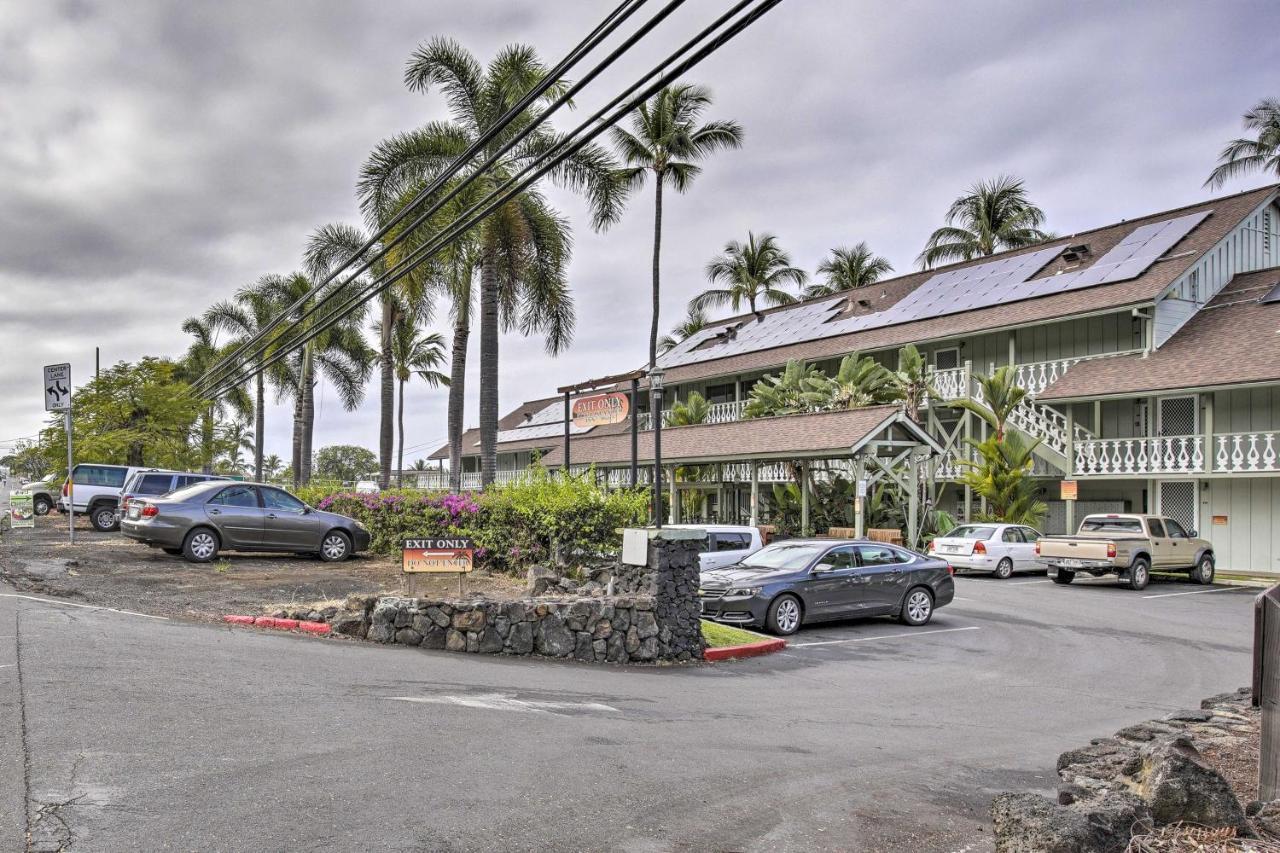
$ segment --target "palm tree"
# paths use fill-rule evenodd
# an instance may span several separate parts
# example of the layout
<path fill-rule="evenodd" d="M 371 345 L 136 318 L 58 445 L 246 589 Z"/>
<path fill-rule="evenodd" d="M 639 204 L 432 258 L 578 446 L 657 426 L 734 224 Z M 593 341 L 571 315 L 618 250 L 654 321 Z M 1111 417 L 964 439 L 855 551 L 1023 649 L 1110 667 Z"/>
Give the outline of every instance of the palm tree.
<path fill-rule="evenodd" d="M 397 468 L 398 486 L 403 489 L 404 414 L 405 385 L 415 375 L 421 378 L 432 388 L 449 385 L 450 377 L 437 369 L 444 363 L 445 338 L 439 333 L 422 334 L 418 327 L 417 318 L 402 313 L 392 335 L 392 353 L 395 378 L 398 384 L 398 439 Z"/>
<path fill-rule="evenodd" d="M 571 339 L 575 316 L 565 273 L 572 245 L 567 220 L 532 189 L 511 198 L 479 224 L 461 243 L 473 249 L 480 280 L 480 415 L 482 484 L 494 482 L 498 412 L 498 338 L 500 327 L 545 336 L 547 353 L 557 355 Z M 485 69 L 467 50 L 451 39 L 436 37 L 417 48 L 407 63 L 404 80 L 411 90 L 425 92 L 438 87 L 446 98 L 452 121 L 431 123 L 378 144 L 363 168 L 359 188 L 362 210 L 371 222 L 383 221 L 456 159 L 479 136 L 487 132 L 545 76 L 547 70 L 531 47 L 516 44 L 502 49 Z M 590 204 L 593 227 L 604 228 L 618 217 L 625 194 L 612 159 L 603 148 L 588 144 L 561 162 L 548 173 L 556 183 L 584 194 Z M 559 145 L 565 137 L 545 126 L 536 127 L 467 188 L 481 199 L 542 155 Z M 528 111 L 507 124 L 483 150 L 481 157 L 494 156 L 532 123 Z M 543 100 L 552 101 L 568 89 L 563 83 L 550 87 Z M 459 310 L 455 302 L 455 318 L 470 315 Z M 465 289 L 468 303 L 471 291 L 469 278 Z"/>
<path fill-rule="evenodd" d="M 900 399 L 901 393 L 893 373 L 869 356 L 859 356 L 855 353 L 843 357 L 835 375 L 828 380 L 825 392 L 830 400 L 823 408 L 834 410 L 849 410 L 887 403 Z"/>
<path fill-rule="evenodd" d="M 1280 98 L 1264 98 L 1242 117 L 1242 122 L 1246 130 L 1256 131 L 1256 138 L 1238 138 L 1229 142 L 1220 154 L 1219 163 L 1205 182 L 1205 186 L 1218 188 L 1232 178 L 1255 171 L 1270 172 L 1280 176 Z"/>
<path fill-rule="evenodd" d="M 263 461 L 263 474 L 268 478 L 273 478 L 283 468 L 283 461 L 275 454 L 269 454 Z"/>
<path fill-rule="evenodd" d="M 991 426 L 998 441 L 1005 437 L 1007 423 L 1011 415 L 1027 399 L 1027 390 L 1017 385 L 1014 368 L 1006 365 L 998 368 L 990 376 L 974 373 L 974 379 L 978 387 L 980 401 L 972 399 L 960 399 L 953 401 L 950 405 L 973 413 Z"/>
<path fill-rule="evenodd" d="M 325 329 L 289 357 L 273 365 L 273 376 L 283 396 L 291 396 L 294 402 L 294 428 L 292 474 L 294 487 L 310 483 L 315 412 L 314 390 L 318 374 L 334 387 L 344 408 L 349 412 L 359 406 L 376 356 L 366 343 L 359 329 L 365 315 L 362 307 L 357 307 L 340 321 Z M 297 319 L 293 327 L 304 333 L 310 332 L 324 316 L 323 310 L 302 320 L 302 314 L 337 284 L 333 284 L 317 293 L 312 293 L 313 281 L 303 273 L 296 272 L 286 276 L 267 276 L 261 282 L 265 297 L 281 305 L 291 305 L 305 297 L 294 315 Z"/>
<path fill-rule="evenodd" d="M 747 243 L 732 241 L 726 244 L 724 252 L 713 259 L 706 267 L 706 273 L 711 284 L 722 283 L 726 287 L 709 289 L 696 296 L 689 304 L 691 310 L 703 310 L 728 304 L 737 313 L 743 300 L 748 303 L 751 312 L 759 318 L 758 301 L 774 306 L 795 303 L 796 297 L 784 289 L 789 283 L 801 287 L 808 277 L 804 271 L 792 265 L 790 256 L 779 247 L 776 235 L 762 233 L 759 238 L 749 231 Z"/>
<path fill-rule="evenodd" d="M 831 250 L 831 256 L 818 266 L 817 272 L 825 278 L 824 284 L 815 283 L 806 288 L 803 295 L 805 299 L 826 296 L 871 285 L 894 269 L 888 260 L 873 253 L 865 240 L 852 248 L 840 247 Z"/>
<path fill-rule="evenodd" d="M 742 147 L 743 129 L 737 122 L 721 120 L 699 124 L 703 112 L 710 106 L 712 99 L 709 88 L 689 84 L 676 84 L 662 89 L 647 102 L 639 106 L 631 118 L 631 130 L 615 126 L 610 131 L 614 144 L 626 166 L 618 173 L 629 190 L 641 188 L 649 172 L 653 172 L 655 189 L 655 217 L 652 274 L 652 312 L 649 345 L 649 367 L 654 367 L 659 347 L 658 336 L 660 300 L 660 258 L 664 185 L 668 184 L 683 194 L 702 169 L 694 163 L 719 150 Z"/>
<path fill-rule="evenodd" d="M 266 328 L 284 306 L 273 303 L 267 295 L 263 283 L 259 281 L 253 285 L 240 288 L 232 299 L 219 302 L 210 307 L 204 314 L 204 322 L 214 329 L 229 332 L 234 335 L 233 343 L 238 346 L 245 343 Z M 265 387 L 268 376 L 261 366 L 267 355 L 267 349 L 256 360 L 254 411 L 254 479 L 260 481 L 263 477 L 263 455 L 265 432 Z"/>
<path fill-rule="evenodd" d="M 238 474 L 244 473 L 246 467 L 241 455 L 242 451 L 254 451 L 256 446 L 254 434 L 245 423 L 239 420 L 235 420 L 223 428 L 223 460 L 228 469 L 233 473 Z"/>
<path fill-rule="evenodd" d="M 1042 210 L 1030 202 L 1022 180 L 1009 176 L 1000 176 L 992 180 L 977 182 L 962 196 L 953 202 L 945 217 L 946 224 L 933 232 L 917 260 L 922 269 L 929 269 L 941 262 L 970 260 L 1004 250 L 1021 248 L 1043 242 L 1052 237 L 1041 229 L 1045 218 Z"/>
<path fill-rule="evenodd" d="M 897 370 L 894 375 L 894 380 L 905 411 L 908 417 L 916 423 L 922 423 L 920 410 L 927 401 L 938 399 L 938 395 L 932 386 L 925 358 L 913 344 L 909 344 L 899 350 Z"/>
<path fill-rule="evenodd" d="M 658 343 L 658 353 L 665 353 L 693 335 L 705 329 L 710 324 L 706 311 L 690 307 L 687 312 L 685 319 L 673 329 L 670 334 L 662 337 Z"/>
<path fill-rule="evenodd" d="M 975 494 L 986 501 L 987 508 L 986 519 L 1022 525 L 1038 526 L 1047 513 L 1047 505 L 1038 498 L 1042 488 L 1031 476 L 1034 463 L 1033 452 L 1040 440 L 1034 439 L 1028 442 L 1015 432 L 1001 437 L 993 435 L 980 442 L 973 439 L 965 439 L 977 452 L 981 461 L 960 460 L 960 464 L 967 468 L 960 481 L 970 487 Z"/>
<path fill-rule="evenodd" d="M 212 473 L 218 450 L 217 422 L 229 409 L 239 415 L 247 414 L 252 405 L 242 386 L 235 386 L 219 398 L 199 401 L 200 410 L 199 423 L 199 441 L 201 465 L 203 473 Z M 181 329 L 194 338 L 182 362 L 181 376 L 190 380 L 205 374 L 232 352 L 236 343 L 218 345 L 216 329 L 210 324 L 199 318 L 192 317 L 184 321 Z"/>
<path fill-rule="evenodd" d="M 420 458 L 413 463 L 411 470 L 422 472 L 428 470 L 428 461 Z"/>

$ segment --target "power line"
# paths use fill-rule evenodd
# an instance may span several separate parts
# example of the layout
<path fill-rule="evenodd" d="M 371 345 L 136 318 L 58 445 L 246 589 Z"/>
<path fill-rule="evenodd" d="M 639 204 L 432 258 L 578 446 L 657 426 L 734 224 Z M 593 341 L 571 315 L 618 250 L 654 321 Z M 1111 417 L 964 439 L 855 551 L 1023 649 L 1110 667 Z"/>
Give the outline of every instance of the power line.
<path fill-rule="evenodd" d="M 733 38 L 782 1 L 764 0 L 697 50 L 664 73 L 605 120 L 601 121 L 603 114 L 684 54 L 754 0 L 741 0 L 736 5 L 705 29 L 568 135 L 556 146 L 456 219 L 451 227 L 433 241 L 417 248 L 393 268 L 339 305 L 294 341 L 242 375 L 233 379 L 223 379 L 211 396 L 216 396 L 241 384 L 305 344 L 339 321 L 349 310 L 379 294 L 404 277 L 506 202 L 526 189 L 562 161 L 579 150 L 662 88 L 693 67 Z M 296 328 L 301 329 L 301 321 L 319 309 L 317 304 L 297 320 Z M 570 142 L 593 123 L 598 123 L 583 138 Z M 518 177 L 532 171 L 531 175 L 512 187 Z"/>
<path fill-rule="evenodd" d="M 257 343 L 273 331 L 291 312 L 295 311 L 327 286 L 345 269 L 357 261 L 396 226 L 443 187 L 468 163 L 555 84 L 576 64 L 644 4 L 648 0 L 623 0 L 593 31 L 577 45 L 504 115 L 488 129 L 481 133 L 464 152 L 414 196 L 407 204 L 365 241 L 347 260 L 331 270 L 323 282 L 316 285 L 287 308 L 265 328 L 260 330 L 192 384 L 197 392 L 206 387 L 211 377 L 227 359 L 236 358 L 244 349 Z M 331 293 L 349 284 L 379 261 L 396 245 L 405 239 L 441 205 L 436 205 L 368 259 Z M 521 134 L 516 141 L 522 138 L 567 101 L 561 97 Z M 484 170 L 509 149 L 505 148 L 472 175 Z M 663 17 L 685 0 L 675 0 L 661 13 Z"/>

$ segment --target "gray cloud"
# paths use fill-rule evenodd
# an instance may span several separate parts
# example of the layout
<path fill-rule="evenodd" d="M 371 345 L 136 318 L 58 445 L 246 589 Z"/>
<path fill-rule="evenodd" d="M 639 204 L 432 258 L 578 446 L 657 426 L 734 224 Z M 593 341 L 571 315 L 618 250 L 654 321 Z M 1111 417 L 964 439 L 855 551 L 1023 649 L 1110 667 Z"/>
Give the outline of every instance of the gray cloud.
<path fill-rule="evenodd" d="M 506 42 L 530 41 L 548 58 L 558 57 L 603 14 L 597 2 L 410 2 L 297 4 L 280 0 L 211 4 L 69 2 L 49 5 L 0 0 L 0 401 L 0 439 L 35 433 L 42 420 L 37 388 L 40 364 L 68 359 L 83 379 L 99 345 L 107 362 L 184 350 L 180 321 L 262 274 L 295 269 L 307 231 L 326 221 L 358 221 L 352 190 L 359 163 L 377 139 L 443 115 L 440 99 L 406 92 L 400 82 L 404 59 L 417 43 L 437 33 L 455 36 L 484 59 Z M 797 262 L 811 270 L 831 246 L 866 239 L 904 272 L 952 198 L 974 180 L 1007 171 L 1023 176 L 1056 230 L 1067 232 L 1199 199 L 1202 181 L 1224 140 L 1237 133 L 1240 113 L 1273 87 L 1280 45 L 1272 36 L 1280 16 L 1272 3 L 1212 3 L 941 4 L 789 0 L 690 76 L 716 92 L 715 115 L 738 118 L 748 131 L 745 149 L 716 157 L 689 195 L 668 200 L 664 259 L 663 330 L 675 323 L 702 282 L 702 266 L 725 242 L 753 229 L 777 232 Z M 647 190 L 609 234 L 590 233 L 579 201 L 553 189 L 549 194 L 578 226 L 572 275 L 580 326 L 573 350 L 552 362 L 537 341 L 504 338 L 503 407 L 578 379 L 640 364 L 646 347 L 652 200 Z M 376 400 L 347 415 L 329 392 L 322 394 L 318 442 L 376 443 Z M 445 433 L 443 394 L 419 388 L 409 398 L 409 459 L 425 454 Z M 600 83 L 618 86 L 711 13 L 698 1 Z M 287 411 L 271 411 L 267 449 L 287 455 Z M 474 342 L 468 419 L 475 418 Z"/>

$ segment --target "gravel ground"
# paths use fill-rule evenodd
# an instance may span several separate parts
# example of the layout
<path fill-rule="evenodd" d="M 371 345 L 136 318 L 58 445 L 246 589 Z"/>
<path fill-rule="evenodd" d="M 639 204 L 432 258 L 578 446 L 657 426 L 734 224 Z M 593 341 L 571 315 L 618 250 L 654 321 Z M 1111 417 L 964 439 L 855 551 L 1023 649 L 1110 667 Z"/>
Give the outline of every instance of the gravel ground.
<path fill-rule="evenodd" d="M 36 528 L 5 531 L 0 537 L 0 576 L 22 592 L 54 596 L 105 607 L 212 622 L 229 613 L 259 614 L 273 607 L 344 598 L 348 595 L 398 591 L 403 589 L 399 561 L 379 556 L 359 556 L 337 565 L 295 555 L 228 554 L 209 564 L 195 564 L 136 543 L 117 533 L 98 533 L 85 524 L 77 529 L 75 545 L 68 544 L 65 516 L 38 517 Z M 466 580 L 469 592 L 505 598 L 523 590 L 523 582 L 504 576 L 489 576 L 477 573 Z M 425 578 L 418 584 L 418 595 L 446 595 L 457 592 L 456 576 Z"/>

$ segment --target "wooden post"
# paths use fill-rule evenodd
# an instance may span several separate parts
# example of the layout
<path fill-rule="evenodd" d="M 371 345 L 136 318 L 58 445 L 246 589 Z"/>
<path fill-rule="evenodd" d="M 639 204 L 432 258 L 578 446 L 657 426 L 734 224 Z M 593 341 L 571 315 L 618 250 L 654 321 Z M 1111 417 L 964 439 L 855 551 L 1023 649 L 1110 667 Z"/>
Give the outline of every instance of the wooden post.
<path fill-rule="evenodd" d="M 750 485 L 750 525 L 754 527 L 760 525 L 759 508 L 759 465 L 758 461 L 752 460 L 750 463 L 751 474 Z"/>
<path fill-rule="evenodd" d="M 867 498 L 855 496 L 855 510 L 854 514 L 855 538 L 861 539 L 864 535 L 865 503 Z M 859 457 L 855 457 L 853 463 L 853 470 L 855 481 L 855 488 L 866 477 L 866 468 L 864 460 Z"/>

